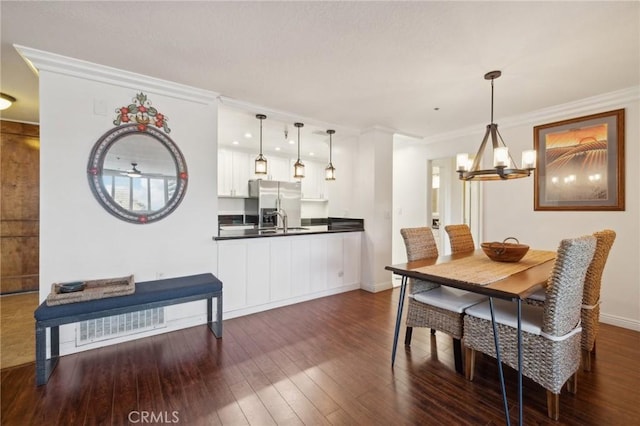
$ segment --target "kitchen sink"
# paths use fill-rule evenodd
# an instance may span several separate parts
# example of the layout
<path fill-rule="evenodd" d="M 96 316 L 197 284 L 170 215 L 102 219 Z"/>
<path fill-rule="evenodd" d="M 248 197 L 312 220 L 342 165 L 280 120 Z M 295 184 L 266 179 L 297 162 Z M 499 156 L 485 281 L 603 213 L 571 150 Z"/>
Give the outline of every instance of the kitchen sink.
<path fill-rule="evenodd" d="M 267 228 L 258 228 L 258 230 L 262 233 L 270 233 L 281 232 L 285 231 L 283 227 L 279 227 L 275 228 L 273 227 L 269 227 Z M 300 227 L 288 227 L 286 232 L 291 231 L 296 231 L 307 230 L 310 228 Z"/>
<path fill-rule="evenodd" d="M 262 229 L 258 231 L 260 232 L 258 233 L 263 234 L 274 234 L 278 232 L 277 230 L 271 229 Z"/>

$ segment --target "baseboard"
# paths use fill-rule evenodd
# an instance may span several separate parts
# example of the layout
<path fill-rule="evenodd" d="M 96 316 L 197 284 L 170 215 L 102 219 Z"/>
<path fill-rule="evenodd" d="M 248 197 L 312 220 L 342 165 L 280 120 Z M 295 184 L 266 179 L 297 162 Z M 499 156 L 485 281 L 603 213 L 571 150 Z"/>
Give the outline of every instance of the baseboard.
<path fill-rule="evenodd" d="M 600 315 L 600 322 L 636 331 L 640 331 L 640 321 L 623 317 L 618 316 L 609 314 L 605 314 L 601 312 Z"/>
<path fill-rule="evenodd" d="M 223 311 L 223 320 L 226 320 L 238 317 L 252 314 L 289 305 L 308 301 L 319 298 L 338 294 L 359 289 L 361 285 L 358 283 L 348 285 L 315 293 L 282 300 L 249 307 L 236 309 L 227 311 Z"/>
<path fill-rule="evenodd" d="M 364 282 L 360 288 L 364 290 L 372 293 L 376 293 L 382 291 L 388 290 L 394 287 L 391 281 L 387 281 L 385 282 L 370 284 L 365 284 Z"/>

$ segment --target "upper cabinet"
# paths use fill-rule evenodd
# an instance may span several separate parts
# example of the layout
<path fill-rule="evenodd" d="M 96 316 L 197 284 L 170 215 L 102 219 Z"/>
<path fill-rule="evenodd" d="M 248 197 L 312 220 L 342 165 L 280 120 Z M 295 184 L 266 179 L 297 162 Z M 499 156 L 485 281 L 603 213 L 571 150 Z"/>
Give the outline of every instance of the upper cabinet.
<path fill-rule="evenodd" d="M 271 155 L 267 156 L 267 175 L 256 175 L 254 172 L 254 165 L 255 155 L 243 151 L 224 148 L 220 148 L 218 154 L 218 196 L 233 197 L 248 197 L 248 181 L 251 179 L 258 179 L 282 181 L 296 181 L 293 177 L 293 162 L 288 158 Z M 315 189 L 313 198 L 319 198 L 319 191 Z"/>
<path fill-rule="evenodd" d="M 282 157 L 272 156 L 267 157 L 268 163 L 268 172 L 267 177 L 269 180 L 284 181 L 293 181 L 293 168 L 289 166 L 289 162 L 288 158 Z"/>
<path fill-rule="evenodd" d="M 327 189 L 326 182 L 324 178 L 324 169 L 325 165 L 321 163 L 312 161 L 304 161 L 305 167 L 305 178 L 301 179 L 302 197 L 303 199 L 314 200 L 323 200 L 327 199 Z M 296 160 L 294 159 L 291 163 L 291 170 L 293 170 L 293 165 Z"/>
<path fill-rule="evenodd" d="M 223 148 L 218 151 L 218 196 L 248 197 L 248 182 L 253 171 L 250 167 L 252 162 L 248 153 Z"/>

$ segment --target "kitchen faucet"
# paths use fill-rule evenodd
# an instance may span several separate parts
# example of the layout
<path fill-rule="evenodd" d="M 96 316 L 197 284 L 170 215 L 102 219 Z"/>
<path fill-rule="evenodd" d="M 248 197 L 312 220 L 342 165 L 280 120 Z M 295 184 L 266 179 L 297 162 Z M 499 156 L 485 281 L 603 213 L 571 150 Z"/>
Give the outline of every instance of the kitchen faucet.
<path fill-rule="evenodd" d="M 286 212 L 282 209 L 278 209 L 280 210 L 275 210 L 267 214 L 270 215 L 276 215 L 280 217 L 282 221 L 283 231 L 285 233 L 287 233 L 288 229 L 288 220 Z"/>

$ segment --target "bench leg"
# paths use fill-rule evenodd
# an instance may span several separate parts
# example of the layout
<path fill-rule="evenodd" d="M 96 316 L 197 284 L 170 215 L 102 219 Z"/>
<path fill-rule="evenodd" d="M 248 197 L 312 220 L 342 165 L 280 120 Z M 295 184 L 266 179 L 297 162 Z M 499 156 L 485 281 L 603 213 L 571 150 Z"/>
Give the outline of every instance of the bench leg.
<path fill-rule="evenodd" d="M 218 339 L 222 337 L 222 296 L 220 293 L 216 298 L 217 306 L 216 319 L 216 323 L 213 322 L 212 303 L 212 299 L 210 298 L 207 299 L 207 322 L 210 329 Z"/>
<path fill-rule="evenodd" d="M 46 327 L 39 325 L 36 321 L 36 386 L 45 385 L 58 362 L 59 356 L 59 327 L 57 326 L 50 328 L 51 340 L 51 358 L 47 360 L 46 345 Z"/>

